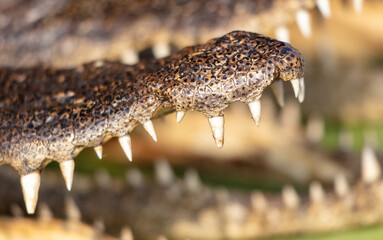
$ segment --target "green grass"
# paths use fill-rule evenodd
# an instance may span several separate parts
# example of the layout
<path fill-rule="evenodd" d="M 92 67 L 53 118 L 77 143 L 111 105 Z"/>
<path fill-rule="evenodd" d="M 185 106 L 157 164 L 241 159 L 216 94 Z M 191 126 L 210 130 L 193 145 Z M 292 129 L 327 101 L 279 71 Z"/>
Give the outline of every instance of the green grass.
<path fill-rule="evenodd" d="M 324 233 L 307 235 L 296 236 L 284 237 L 279 237 L 267 238 L 267 240 L 383 240 L 383 224 L 378 224 L 380 225 L 376 225 L 365 227 L 352 229 L 328 233 Z"/>
<path fill-rule="evenodd" d="M 342 131 L 346 131 L 351 133 L 353 137 L 353 144 L 351 150 L 355 153 L 359 153 L 362 149 L 365 142 L 365 134 L 368 130 L 372 130 L 376 132 L 377 142 L 377 146 L 376 146 L 379 150 L 383 150 L 383 125 L 380 123 L 363 123 L 365 122 L 351 124 L 343 125 L 338 122 L 334 121 L 326 121 L 326 127 L 324 137 L 321 143 L 325 150 L 332 152 L 333 151 L 337 151 L 339 148 L 339 136 Z"/>

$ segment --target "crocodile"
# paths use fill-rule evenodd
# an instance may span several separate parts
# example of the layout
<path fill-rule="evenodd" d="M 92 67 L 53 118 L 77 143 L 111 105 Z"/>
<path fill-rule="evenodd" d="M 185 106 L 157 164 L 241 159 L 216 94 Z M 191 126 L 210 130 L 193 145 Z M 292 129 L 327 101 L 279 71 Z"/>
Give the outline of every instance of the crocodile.
<path fill-rule="evenodd" d="M 0 64 L 10 66 L 33 66 L 40 63 L 47 63 L 59 66 L 72 66 L 98 59 L 121 60 L 131 63 L 137 61 L 139 51 L 153 46 L 153 52 L 157 57 L 169 54 L 172 45 L 179 49 L 185 46 L 198 44 L 231 31 L 236 30 L 256 31 L 266 33 L 281 26 L 286 26 L 294 21 L 296 12 L 305 11 L 302 15 L 307 16 L 307 11 L 316 7 L 316 0 L 273 0 L 241 1 L 213 0 L 206 1 L 200 0 L 193 1 L 175 0 L 158 1 L 148 0 L 143 1 L 137 0 L 124 1 L 116 0 L 99 1 L 95 0 L 61 0 L 54 3 L 43 0 L 37 0 L 31 1 L 21 0 L 19 1 L 6 1 L 0 7 L 0 34 L 1 38 L 0 51 Z M 308 20 L 305 16 L 303 21 Z"/>
<path fill-rule="evenodd" d="M 70 195 L 57 188 L 64 183 L 55 172 L 44 172 L 41 193 L 42 202 L 38 205 L 36 223 L 20 223 L 25 227 L 30 225 L 36 228 L 37 239 L 41 236 L 38 229 L 45 231 L 47 223 L 58 226 L 67 225 L 76 232 L 75 224 L 83 222 L 94 227 L 94 234 L 90 235 L 91 240 L 95 233 L 101 234 L 103 230 L 116 237 L 122 232 L 133 234 L 135 239 L 155 239 L 159 236 L 165 236 L 170 239 L 250 239 L 301 233 L 316 233 L 369 225 L 383 220 L 381 168 L 371 148 L 367 147 L 363 150 L 361 178 L 350 185 L 344 175 L 338 175 L 334 180 L 334 187 L 326 189 L 317 181 L 311 182 L 307 193 L 299 193 L 290 185 L 285 185 L 280 192 L 242 191 L 213 187 L 203 183 L 194 169 L 186 169 L 183 180 L 175 177 L 170 165 L 163 158 L 155 162 L 155 180 L 143 176 L 139 169 L 131 168 L 126 172 L 126 180 L 111 178 L 106 171 L 98 171 L 93 179 L 79 174 L 75 175 L 76 181 Z M 0 189 L 2 206 L 0 212 L 7 213 L 11 212 L 20 219 L 23 215 L 20 206 L 23 200 L 17 193 L 9 194 L 17 185 L 18 179 L 6 169 L 1 169 L 0 181 L 10 183 Z M 32 235 L 24 237 L 29 240 Z"/>
<path fill-rule="evenodd" d="M 256 124 L 259 125 L 260 115 L 260 98 L 264 89 L 274 83 L 277 89 L 283 87 L 283 81 L 290 81 L 300 103 L 304 98 L 304 67 L 303 58 L 299 52 L 289 44 L 254 33 L 235 31 L 201 45 L 185 48 L 178 53 L 162 59 L 141 62 L 133 66 L 129 66 L 116 62 L 93 62 L 68 69 L 42 68 L 20 69 L 4 68 L 0 70 L 2 92 L 0 99 L 3 111 L 0 117 L 3 124 L 0 130 L 1 151 L 0 162 L 12 165 L 20 174 L 28 213 L 34 213 L 41 171 L 51 160 L 59 162 L 68 188 L 71 189 L 74 166 L 74 158 L 84 147 L 95 147 L 97 152 L 101 151 L 101 144 L 113 137 L 117 137 L 131 160 L 130 139 L 129 133 L 138 125 L 143 125 L 156 142 L 156 137 L 151 118 L 173 111 L 177 111 L 177 121 L 181 121 L 187 110 L 194 110 L 202 113 L 208 118 L 217 147 L 223 147 L 224 111 L 231 102 L 240 102 L 248 104 Z"/>
<path fill-rule="evenodd" d="M 183 19 L 187 19 L 191 17 L 186 15 L 178 15 L 179 17 L 176 22 L 179 22 L 182 27 L 178 28 L 172 22 L 163 22 L 151 19 L 148 22 L 151 22 L 149 25 L 151 26 L 157 26 L 152 23 L 157 21 L 162 23 L 162 26 L 166 26 L 158 31 L 153 29 L 148 31 L 149 28 L 144 31 L 140 31 L 137 26 L 148 26 L 141 22 L 135 25 L 134 23 L 134 32 L 141 33 L 139 35 L 141 41 L 134 39 L 130 41 L 133 31 L 126 31 L 126 29 L 117 29 L 128 37 L 120 38 L 108 34 L 108 27 L 116 26 L 116 23 L 132 20 L 128 18 L 126 19 L 119 18 L 118 13 L 119 13 L 118 7 L 112 9 L 108 14 L 116 15 L 117 12 L 117 18 L 106 18 L 111 25 L 102 27 L 106 27 L 99 32 L 97 32 L 99 29 L 93 27 L 98 25 L 93 22 L 97 21 L 96 17 L 91 18 L 90 22 L 89 19 L 80 19 L 76 17 L 76 10 L 80 9 L 83 11 L 87 7 L 85 2 L 79 2 L 79 4 L 68 8 L 66 12 L 54 12 L 54 14 L 49 16 L 47 19 L 41 20 L 40 16 L 37 17 L 37 21 L 33 20 L 31 21 L 34 33 L 24 32 L 16 27 L 24 27 L 25 22 L 21 23 L 9 19 L 14 13 L 10 10 L 17 10 L 19 7 L 16 7 L 11 3 L 9 5 L 5 5 L 7 7 L 2 11 L 2 17 L 5 16 L 5 22 L 15 23 L 11 29 L 13 30 L 16 29 L 20 35 L 9 34 L 9 28 L 4 31 L 2 42 L 7 44 L 1 44 L 1 48 L 3 54 L 1 64 L 6 65 L 10 67 L 2 69 L 3 78 L 12 78 L 12 85 L 8 85 L 8 89 L 14 89 L 15 86 L 21 86 L 21 89 L 26 90 L 33 86 L 34 79 L 36 77 L 50 83 L 55 82 L 56 86 L 63 84 L 63 87 L 52 91 L 58 95 L 52 96 L 50 91 L 53 89 L 45 89 L 43 91 L 47 96 L 46 99 L 39 99 L 33 94 L 29 96 L 17 96 L 15 101 L 18 101 L 23 98 L 24 103 L 29 106 L 31 100 L 34 107 L 45 109 L 43 106 L 52 99 L 56 101 L 58 107 L 61 103 L 63 106 L 66 102 L 77 104 L 81 107 L 85 106 L 87 109 L 89 107 L 83 102 L 88 96 L 96 96 L 89 92 L 78 88 L 76 85 L 77 83 L 74 79 L 81 79 L 81 76 L 91 76 L 92 80 L 103 77 L 102 76 L 108 76 L 112 72 L 114 73 L 120 72 L 121 75 L 128 74 L 130 79 L 142 74 L 151 74 L 163 66 L 173 61 L 170 59 L 179 57 L 181 55 L 195 51 L 186 49 L 166 59 L 143 61 L 134 66 L 127 66 L 121 63 L 111 62 L 111 61 L 97 61 L 82 65 L 81 64 L 84 61 L 84 59 L 76 59 L 80 52 L 92 53 L 91 54 L 85 54 L 85 61 L 93 60 L 94 58 L 119 58 L 126 63 L 136 62 L 136 60 L 124 59 L 125 55 L 130 55 L 131 49 L 141 50 L 145 48 L 154 45 L 153 50 L 155 56 L 159 57 L 164 55 L 156 52 L 157 47 L 165 48 L 159 44 L 159 46 L 155 46 L 158 41 L 161 43 L 161 41 L 169 42 L 169 39 L 172 39 L 172 43 L 177 46 L 185 46 L 185 40 L 183 36 L 188 36 L 187 41 L 192 41 L 186 44 L 194 44 L 206 40 L 206 37 L 219 35 L 217 32 L 225 31 L 227 29 L 227 25 L 224 28 L 219 24 L 231 24 L 224 21 L 212 21 L 210 26 L 203 26 L 204 22 L 201 21 L 202 25 L 188 24 Z M 116 133 L 96 133 L 104 136 L 97 136 L 104 139 L 93 139 L 89 142 L 89 133 L 90 135 L 93 133 L 91 131 L 86 131 L 83 128 L 82 131 L 87 134 L 84 134 L 84 139 L 76 139 L 77 141 L 73 150 L 70 146 L 70 150 L 66 149 L 68 146 L 63 147 L 66 144 L 65 141 L 61 142 L 62 139 L 55 139 L 57 141 L 57 145 L 52 147 L 52 145 L 48 146 L 47 143 L 53 143 L 49 137 L 46 138 L 50 140 L 44 141 L 35 144 L 40 144 L 39 146 L 34 146 L 34 143 L 26 142 L 28 146 L 32 146 L 32 149 L 38 151 L 30 154 L 27 148 L 16 154 L 24 155 L 21 158 L 27 156 L 33 159 L 40 158 L 32 164 L 33 166 L 29 165 L 30 159 L 23 162 L 21 167 L 20 162 L 15 161 L 13 164 L 16 169 L 25 177 L 26 175 L 32 176 L 32 179 L 39 181 L 38 173 L 51 159 L 59 161 L 65 178 L 67 180 L 67 186 L 69 190 L 71 188 L 72 174 L 71 172 L 75 166 L 72 160 L 74 156 L 85 147 L 94 147 L 99 156 L 102 156 L 102 148 L 100 144 L 112 137 L 119 137 L 121 144 L 126 152 L 127 156 L 132 159 L 131 152 L 129 148 L 130 138 L 120 132 Z M 278 20 L 274 22 L 268 19 L 269 25 L 264 25 L 268 27 L 275 23 L 272 27 L 280 26 L 282 22 L 284 26 L 287 23 L 293 18 L 293 14 L 300 9 L 308 6 L 309 9 L 316 5 L 312 1 L 303 2 L 295 1 L 294 4 L 288 5 L 294 1 L 291 1 L 287 4 L 284 3 L 285 1 L 270 1 L 270 3 L 267 3 L 268 1 L 263 1 L 251 2 L 251 4 L 259 4 L 253 7 L 245 8 L 246 15 L 242 12 L 243 18 L 238 20 L 242 20 L 235 23 L 244 27 L 243 19 L 246 19 L 246 22 L 252 22 L 248 20 L 254 14 L 262 15 L 263 14 L 258 12 L 259 9 L 261 10 L 277 9 L 278 7 L 284 6 L 282 12 L 289 12 L 288 17 L 278 22 Z M 40 39 L 30 35 L 38 35 L 45 32 L 42 29 L 54 28 L 54 23 L 61 20 L 56 17 L 69 17 L 66 19 L 69 20 L 69 31 L 61 35 L 60 34 L 53 37 L 54 39 L 50 43 L 52 45 L 45 45 L 44 39 Z M 36 130 L 41 130 L 40 126 L 45 119 L 51 126 L 58 126 L 56 125 L 57 122 L 51 122 L 59 119 L 55 119 L 56 115 L 47 119 L 43 117 L 43 121 L 41 119 L 32 119 L 31 122 L 33 123 L 26 128 L 33 127 L 34 129 L 29 129 L 24 133 L 31 134 L 34 136 Z M 148 123 L 148 119 L 135 119 L 136 122 L 132 126 L 125 126 L 124 131 L 129 133 L 135 126 L 142 124 L 146 127 L 154 138 L 155 135 L 153 131 L 150 122 Z M 80 34 L 81 33 L 80 28 L 73 30 L 73 26 L 78 27 L 75 25 L 70 25 L 75 22 L 71 22 L 70 19 L 74 19 L 82 21 L 82 25 L 85 29 L 91 26 L 88 34 L 85 37 Z M 71 69 L 58 69 L 54 67 L 53 68 L 48 68 L 44 66 L 31 68 L 29 66 L 47 62 L 52 65 L 65 66 L 77 66 Z M 24 194 L 32 196 L 32 200 L 29 201 L 33 203 L 27 207 L 29 212 L 34 212 L 31 210 L 34 209 L 34 201 L 37 201 L 35 185 L 29 186 L 34 189 L 32 194 L 31 192 L 24 192 Z M 122 47 L 128 50 L 120 51 L 121 48 L 108 51 L 108 54 L 105 55 L 106 50 L 104 50 L 108 43 L 112 42 L 112 46 L 119 46 L 119 41 L 125 42 Z M 302 82 L 298 84 L 298 81 L 295 81 L 295 86 L 302 85 L 294 88 L 300 100 L 303 100 Z M 177 111 L 177 117 L 179 122 L 183 117 L 185 110 L 196 109 L 194 107 L 183 109 L 174 108 Z M 16 114 L 15 111 L 10 110 L 13 106 L 9 106 L 9 102 L 6 101 L 2 102 L 2 107 L 8 110 L 10 115 L 4 117 L 12 116 L 12 114 Z M 11 145 L 5 146 L 5 148 L 10 148 L 6 150 L 13 153 L 18 152 L 17 148 L 22 146 L 24 147 L 22 143 L 18 143 L 19 145 L 11 146 Z M 101 44 L 97 45 L 97 42 L 91 42 L 99 36 L 103 36 L 97 40 L 99 40 L 107 35 L 108 41 L 102 42 L 102 40 L 99 42 Z M 214 135 L 218 147 L 221 147 L 223 143 L 222 137 Z M 11 163 L 14 159 L 5 159 L 2 153 L 0 163 Z M 164 9 L 166 4 L 172 5 L 167 2 L 158 8 L 159 5 L 153 8 L 152 11 L 157 11 L 158 9 Z M 101 81 L 103 85 L 103 80 L 99 79 L 98 83 L 89 83 L 88 88 L 90 85 L 97 88 L 97 86 Z M 202 111 L 205 116 L 212 118 L 216 115 Z M 32 10 L 29 16 L 32 15 L 32 18 L 36 18 L 33 14 L 41 13 L 35 9 L 34 12 Z M 12 137 L 15 137 L 13 143 L 16 143 L 18 138 L 17 134 L 23 135 L 18 132 L 14 136 L 12 132 Z M 158 109 L 149 118 L 155 117 L 158 114 L 160 116 L 163 114 L 156 112 Z M 49 8 L 48 11 L 42 11 L 51 14 L 54 8 Z M 275 81 L 272 87 L 279 85 L 280 80 Z M 69 125 L 68 129 L 64 129 L 72 132 L 70 124 L 65 125 L 66 128 Z M 83 126 L 81 122 L 77 123 L 78 129 Z M 60 149 L 60 153 L 52 151 L 52 149 Z M 83 98 L 76 99 L 78 97 L 77 93 L 81 92 L 80 94 Z M 63 149 L 71 153 L 68 154 L 61 152 Z M 162 38 L 166 33 L 173 32 L 173 33 Z M 219 16 L 213 14 L 215 19 L 220 19 Z M 75 136 L 59 136 L 64 137 L 75 138 Z M 21 114 L 16 116 L 23 118 L 25 116 Z M 90 105 L 94 106 L 98 104 L 91 102 Z M 22 67 L 18 69 L 12 69 L 11 67 Z M 258 116 L 254 116 L 256 122 L 258 121 Z M 230 6 L 232 9 L 237 9 L 238 7 Z M 264 31 L 268 31 L 269 29 L 261 29 L 263 33 Z M 48 41 L 50 36 L 44 35 Z M 80 42 L 80 44 L 73 44 L 71 42 Z M 216 9 L 218 14 L 222 9 Z M 265 14 L 266 16 L 272 16 L 273 14 Z M 92 120 L 88 119 L 85 120 L 93 123 Z M 28 124 L 23 122 L 22 125 L 27 126 Z M 11 126 L 5 126 L 6 131 L 10 129 L 6 129 Z M 27 178 L 26 182 L 29 182 L 31 178 Z M 32 41 L 33 44 L 27 40 L 35 39 Z M 34 44 L 43 44 L 37 47 Z M 229 29 L 236 25 L 232 25 L 228 27 Z M 69 78 L 73 80 L 66 83 Z M 239 19 L 234 16 L 231 19 Z M 109 131 L 111 129 L 109 125 L 107 126 Z M 251 10 L 256 9 L 257 11 L 251 12 Z M 119 55 L 122 51 L 124 56 Z M 95 5 L 97 10 L 97 3 L 92 4 Z M 73 86 L 77 90 L 73 91 Z M 257 27 L 258 30 L 262 24 Z M 168 30 L 170 27 L 173 31 Z M 145 33 L 144 37 L 142 37 L 142 34 Z M 18 3 L 22 3 L 22 1 L 18 1 Z M 243 4 L 243 2 L 240 2 L 238 4 Z M 123 28 L 126 24 L 122 24 Z M 117 30 L 115 28 L 111 32 Z M 147 34 L 147 32 L 151 32 L 151 34 Z M 137 59 L 137 57 L 133 57 L 133 59 Z M 24 68 L 24 66 L 28 66 L 28 68 Z M 34 173 L 30 175 L 26 173 Z M 66 37 L 69 32 L 69 37 Z M 97 46 L 97 51 L 94 46 Z M 121 86 L 116 86 L 116 89 Z M 39 101 L 34 102 L 34 99 Z M 37 117 L 38 118 L 44 115 L 41 115 Z M 123 121 L 124 125 L 127 122 Z M 9 137 L 9 134 L 4 134 Z M 185 8 L 191 7 L 189 5 Z M 168 106 L 161 106 L 167 108 Z M 13 60 L 12 57 L 16 56 Z M 213 31 L 215 29 L 219 31 Z M 193 34 L 187 34 L 192 32 Z M 97 53 L 98 49 L 100 53 Z M 60 90 L 65 89 L 65 91 Z M 79 113 L 84 114 L 84 112 Z M 290 9 L 287 6 L 291 7 Z M 165 55 L 167 55 L 169 51 Z"/>

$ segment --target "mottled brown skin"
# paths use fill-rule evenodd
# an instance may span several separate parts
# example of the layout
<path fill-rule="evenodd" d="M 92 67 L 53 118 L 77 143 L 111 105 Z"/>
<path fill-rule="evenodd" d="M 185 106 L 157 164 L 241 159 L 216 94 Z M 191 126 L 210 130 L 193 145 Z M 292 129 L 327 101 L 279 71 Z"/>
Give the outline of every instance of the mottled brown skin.
<path fill-rule="evenodd" d="M 212 38 L 237 29 L 267 33 L 271 32 L 277 27 L 294 22 L 294 13 L 301 8 L 310 9 L 315 7 L 315 0 L 195 0 L 189 1 L 179 0 L 57 0 L 53 2 L 48 0 L 3 0 L 0 6 L 0 65 L 14 67 L 33 66 L 39 63 L 47 63 L 57 66 L 73 66 L 97 59 L 119 59 L 127 48 L 139 51 L 151 47 L 159 42 L 164 43 L 171 43 L 179 48 L 204 42 Z"/>
<path fill-rule="evenodd" d="M 0 97 L 2 111 L 0 115 L 2 126 L 0 131 L 1 151 L 1 162 L 10 164 L 22 175 L 33 171 L 40 170 L 51 160 L 62 161 L 73 159 L 78 152 L 85 147 L 97 146 L 111 137 L 117 137 L 127 135 L 138 125 L 154 117 L 161 109 L 170 108 L 179 111 L 196 110 L 208 117 L 222 116 L 229 104 L 236 101 L 249 103 L 260 98 L 264 89 L 277 79 L 286 81 L 303 77 L 303 59 L 300 53 L 290 45 L 258 34 L 245 32 L 233 32 L 212 40 L 205 44 L 187 48 L 174 55 L 164 59 L 141 62 L 134 66 L 130 66 L 113 62 L 93 62 L 71 69 L 51 69 L 42 67 L 30 69 L 1 69 L 0 74 L 0 86 L 2 90 Z"/>

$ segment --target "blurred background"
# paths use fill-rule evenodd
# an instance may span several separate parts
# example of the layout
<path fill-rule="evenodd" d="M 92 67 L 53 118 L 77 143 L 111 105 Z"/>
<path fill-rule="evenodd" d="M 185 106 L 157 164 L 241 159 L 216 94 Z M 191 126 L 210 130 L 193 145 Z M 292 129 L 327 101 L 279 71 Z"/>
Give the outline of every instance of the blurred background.
<path fill-rule="evenodd" d="M 122 228 L 121 239 L 214 239 L 249 239 L 275 237 L 279 239 L 382 239 L 382 189 L 379 184 L 380 163 L 383 159 L 383 1 L 377 0 L 315 0 L 193 1 L 151 0 L 138 1 L 106 0 L 98 1 L 86 0 L 74 1 L 20 0 L 14 1 L 2 0 L 0 4 L 0 65 L 10 67 L 34 66 L 40 64 L 69 67 L 88 61 L 107 59 L 131 64 L 148 57 L 164 57 L 185 46 L 201 43 L 234 30 L 242 30 L 261 33 L 288 42 L 301 51 L 305 59 L 306 100 L 301 104 L 295 99 L 291 87 L 285 84 L 285 107 L 279 107 L 269 89 L 262 98 L 262 114 L 260 127 L 256 127 L 247 106 L 233 103 L 225 113 L 225 143 L 223 149 L 216 148 L 207 119 L 201 113 L 188 111 L 181 123 L 177 123 L 174 113 L 154 121 L 158 139 L 156 144 L 140 126 L 131 134 L 132 140 L 133 162 L 129 162 L 117 140 L 113 139 L 104 145 L 103 160 L 99 161 L 93 149 L 84 149 L 77 158 L 73 192 L 67 193 L 59 172 L 58 164 L 51 163 L 44 172 L 38 207 L 40 219 L 51 219 L 50 211 L 57 218 L 83 222 L 91 225 L 99 238 L 105 237 L 104 233 L 119 237 Z M 7 167 L 1 167 L 1 215 L 22 217 L 24 210 L 22 196 L 16 172 Z M 0 232 L 9 237 L 10 225 L 4 225 Z M 366 170 L 362 169 L 361 158 L 367 158 Z M 366 174 L 378 176 L 371 180 Z"/>

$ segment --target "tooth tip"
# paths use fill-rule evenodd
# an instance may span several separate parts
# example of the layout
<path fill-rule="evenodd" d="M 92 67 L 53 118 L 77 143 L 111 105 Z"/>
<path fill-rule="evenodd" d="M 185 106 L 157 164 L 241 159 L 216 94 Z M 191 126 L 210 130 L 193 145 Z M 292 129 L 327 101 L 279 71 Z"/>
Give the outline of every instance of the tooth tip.
<path fill-rule="evenodd" d="M 363 9 L 363 0 L 353 0 L 353 5 L 355 10 L 359 15 L 362 11 Z"/>
<path fill-rule="evenodd" d="M 120 144 L 125 154 L 130 162 L 132 162 L 132 154 L 131 143 L 131 139 L 129 135 L 127 135 L 118 138 Z"/>
<path fill-rule="evenodd" d="M 24 199 L 26 208 L 28 214 L 34 214 L 38 198 L 38 193 L 40 185 L 40 173 L 39 171 L 35 171 L 25 175 L 21 176 L 21 182 Z"/>
<path fill-rule="evenodd" d="M 155 142 L 157 142 L 157 138 L 154 128 L 153 124 L 151 120 L 149 120 L 147 121 L 143 124 L 144 129 L 149 133 L 149 134 Z"/>
<path fill-rule="evenodd" d="M 363 182 L 367 183 L 371 183 L 376 181 L 380 178 L 381 174 L 381 168 L 378 160 L 374 151 L 372 147 L 369 146 L 365 146 L 362 152 L 362 165 L 361 170 L 362 168 L 362 178 Z"/>
<path fill-rule="evenodd" d="M 304 38 L 308 38 L 311 37 L 311 29 L 310 16 L 309 12 L 304 9 L 302 9 L 297 11 L 295 16 L 299 29 L 301 32 Z"/>
<path fill-rule="evenodd" d="M 334 181 L 335 189 L 335 193 L 340 197 L 344 197 L 349 191 L 349 186 L 346 178 L 345 175 L 341 174 L 337 174 Z"/>
<path fill-rule="evenodd" d="M 281 26 L 277 28 L 275 34 L 277 39 L 285 42 L 290 42 L 290 36 L 288 28 L 285 26 Z"/>
<path fill-rule="evenodd" d="M 304 38 L 308 38 L 311 37 L 311 29 L 310 16 L 307 10 L 301 9 L 296 12 L 296 21 L 299 28 Z"/>
<path fill-rule="evenodd" d="M 330 1 L 328 0 L 316 0 L 316 4 L 319 10 L 324 17 L 328 19 L 329 18 L 331 17 L 331 12 Z"/>
<path fill-rule="evenodd" d="M 299 206 L 300 202 L 300 199 L 297 193 L 293 187 L 289 185 L 285 186 L 284 186 L 282 190 L 282 199 L 285 206 L 290 209 L 295 209 Z"/>
<path fill-rule="evenodd" d="M 213 135 L 213 137 L 218 148 L 222 148 L 223 147 L 224 139 L 224 117 L 222 116 L 218 116 L 220 117 L 212 117 L 208 119 Z"/>
<path fill-rule="evenodd" d="M 68 160 L 66 161 L 60 162 L 60 168 L 68 191 L 71 191 L 73 180 L 73 176 L 75 164 L 74 160 Z"/>
<path fill-rule="evenodd" d="M 257 100 L 248 104 L 249 107 L 253 118 L 257 127 L 260 125 L 261 109 L 261 104 L 259 100 Z"/>
<path fill-rule="evenodd" d="M 184 117 L 186 112 L 182 111 L 177 111 L 176 115 L 176 119 L 177 123 L 180 123 Z"/>
<path fill-rule="evenodd" d="M 324 195 L 325 195 L 322 185 L 319 182 L 315 181 L 310 184 L 309 191 L 309 195 L 312 202 L 319 203 L 323 201 L 325 197 Z"/>
<path fill-rule="evenodd" d="M 99 159 L 102 160 L 103 150 L 103 148 L 101 144 L 100 146 L 98 146 L 94 147 L 94 149 Z"/>

